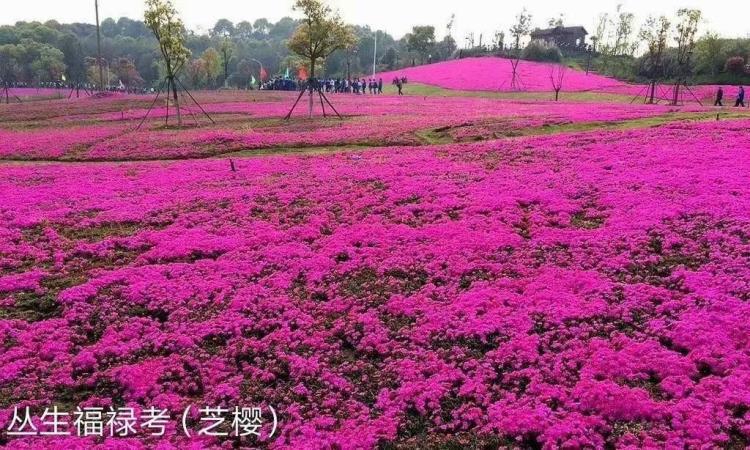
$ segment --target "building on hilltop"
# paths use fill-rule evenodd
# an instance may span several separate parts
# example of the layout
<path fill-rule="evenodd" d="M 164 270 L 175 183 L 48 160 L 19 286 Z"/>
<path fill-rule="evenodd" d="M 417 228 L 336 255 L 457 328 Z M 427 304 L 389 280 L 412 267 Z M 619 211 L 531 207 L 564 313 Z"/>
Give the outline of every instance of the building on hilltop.
<path fill-rule="evenodd" d="M 564 27 L 566 26 L 556 26 L 556 27 L 545 29 L 536 29 L 530 34 L 531 40 L 540 40 L 555 44 L 564 54 L 577 53 L 583 52 L 587 50 L 586 37 L 588 33 L 584 27 L 580 26 Z"/>

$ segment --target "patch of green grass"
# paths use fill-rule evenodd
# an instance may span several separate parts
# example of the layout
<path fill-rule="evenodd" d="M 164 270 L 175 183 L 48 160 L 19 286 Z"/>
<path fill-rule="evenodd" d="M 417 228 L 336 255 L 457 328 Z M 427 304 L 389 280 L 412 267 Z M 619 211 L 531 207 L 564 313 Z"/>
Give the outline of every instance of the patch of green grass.
<path fill-rule="evenodd" d="M 217 155 L 213 158 L 219 158 L 224 159 L 228 157 L 244 158 L 253 157 L 275 156 L 282 155 L 321 155 L 341 153 L 359 152 L 371 149 L 379 146 L 376 144 L 350 144 L 352 145 L 332 146 L 289 147 L 282 147 L 258 149 L 250 149 Z"/>
<path fill-rule="evenodd" d="M 462 97 L 516 100 L 539 101 L 554 101 L 554 93 L 550 88 L 550 92 L 510 92 L 488 91 L 453 90 L 430 85 L 415 83 L 409 83 L 403 87 L 404 94 L 408 96 L 439 97 Z M 561 92 L 560 97 L 560 101 L 569 102 L 605 102 L 626 103 L 632 101 L 632 96 L 608 93 L 590 92 Z M 397 94 L 397 87 L 388 85 L 384 87 L 384 92 L 393 95 Z"/>
<path fill-rule="evenodd" d="M 608 131 L 615 130 L 625 130 L 656 127 L 676 122 L 693 121 L 709 121 L 716 120 L 716 112 L 678 112 L 655 116 L 621 121 L 602 122 L 598 121 L 561 124 L 557 125 L 544 125 L 535 127 L 517 128 L 508 131 L 504 136 L 509 138 L 514 137 L 547 135 L 567 133 L 581 133 L 600 130 Z M 420 140 L 428 145 L 440 145 L 456 143 L 450 134 L 451 127 L 422 130 L 415 133 Z M 750 118 L 749 114 L 742 112 L 730 112 L 728 113 L 719 113 L 721 120 L 733 120 Z"/>
<path fill-rule="evenodd" d="M 59 230 L 62 235 L 71 240 L 85 240 L 91 242 L 98 242 L 111 237 L 125 237 L 130 236 L 138 232 L 141 227 L 139 223 L 135 222 L 125 222 L 117 223 L 111 222 L 109 223 L 104 223 L 86 228 L 64 227 Z"/>
<path fill-rule="evenodd" d="M 641 128 L 651 128 L 675 122 L 692 121 L 707 121 L 716 120 L 716 112 L 689 112 L 683 113 L 679 112 L 655 116 L 622 121 L 604 122 L 586 122 L 528 128 L 521 130 L 523 135 L 539 135 L 600 130 L 625 130 Z M 750 115 L 741 113 L 720 113 L 721 120 L 728 120 L 749 118 Z"/>
<path fill-rule="evenodd" d="M 449 134 L 433 129 L 428 129 L 426 130 L 420 130 L 414 133 L 421 143 L 428 145 L 441 145 L 450 144 L 454 142 L 452 138 Z"/>
<path fill-rule="evenodd" d="M 0 319 L 10 319 L 23 320 L 29 322 L 34 322 L 48 319 L 59 316 L 61 310 L 61 306 L 57 300 L 59 295 L 63 290 L 82 283 L 86 281 L 85 277 L 79 274 L 73 274 L 68 276 L 53 276 L 42 281 L 43 292 L 39 293 L 35 292 L 22 292 L 16 294 L 15 302 L 13 306 L 0 309 Z"/>

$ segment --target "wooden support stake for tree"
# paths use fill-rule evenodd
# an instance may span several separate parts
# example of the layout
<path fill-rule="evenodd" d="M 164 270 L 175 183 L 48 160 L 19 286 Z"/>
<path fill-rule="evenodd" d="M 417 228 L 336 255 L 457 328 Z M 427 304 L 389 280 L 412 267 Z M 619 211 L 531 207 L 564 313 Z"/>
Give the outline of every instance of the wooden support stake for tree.
<path fill-rule="evenodd" d="M 147 111 L 146 115 L 144 116 L 136 129 L 139 131 L 145 121 L 148 117 L 154 106 L 158 100 L 163 87 L 166 81 L 166 78 L 159 86 L 154 100 Z"/>

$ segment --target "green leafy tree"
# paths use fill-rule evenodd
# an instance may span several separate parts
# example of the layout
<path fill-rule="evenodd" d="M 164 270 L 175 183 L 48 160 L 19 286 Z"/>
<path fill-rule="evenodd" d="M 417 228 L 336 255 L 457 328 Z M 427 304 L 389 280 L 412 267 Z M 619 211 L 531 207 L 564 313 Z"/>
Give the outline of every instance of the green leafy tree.
<path fill-rule="evenodd" d="M 532 40 L 524 49 L 522 55 L 523 59 L 531 61 L 548 62 L 556 62 L 558 63 L 562 61 L 562 53 L 555 43 L 542 40 Z"/>
<path fill-rule="evenodd" d="M 726 59 L 723 53 L 724 47 L 722 40 L 718 34 L 709 32 L 697 41 L 695 49 L 697 70 L 706 72 L 715 77 L 722 69 Z"/>
<path fill-rule="evenodd" d="M 745 67 L 745 61 L 743 57 L 739 56 L 735 56 L 727 59 L 725 63 L 725 70 L 730 73 L 737 75 L 741 75 L 746 73 Z"/>
<path fill-rule="evenodd" d="M 96 85 L 100 84 L 100 73 L 99 71 L 100 65 L 97 58 L 93 57 L 85 57 L 86 76 L 85 79 L 89 84 Z M 110 85 L 112 80 L 116 79 L 116 74 L 112 72 L 111 68 L 102 64 L 102 71 L 101 75 L 107 87 Z"/>
<path fill-rule="evenodd" d="M 237 65 L 236 70 L 231 77 L 232 83 L 236 86 L 240 88 L 246 89 L 249 87 L 252 80 L 254 67 L 253 62 L 247 59 L 242 59 Z"/>
<path fill-rule="evenodd" d="M 302 12 L 303 17 L 302 22 L 295 31 L 288 44 L 290 50 L 309 62 L 309 77 L 314 80 L 316 64 L 319 60 L 323 60 L 337 50 L 346 48 L 354 39 L 351 29 L 345 25 L 338 13 L 334 13 L 330 8 L 320 0 L 295 0 L 294 10 Z M 309 114 L 312 118 L 313 100 L 312 92 L 310 92 L 309 101 Z"/>
<path fill-rule="evenodd" d="M 386 51 L 382 59 L 381 58 L 381 63 L 385 65 L 388 70 L 392 70 L 396 67 L 398 60 L 398 53 L 394 47 L 389 47 Z"/>
<path fill-rule="evenodd" d="M 269 30 L 270 30 L 271 26 L 270 22 L 265 18 L 261 18 L 256 20 L 253 24 L 254 33 L 255 33 L 257 37 L 262 37 L 268 34 Z"/>
<path fill-rule="evenodd" d="M 424 64 L 426 58 L 433 50 L 435 46 L 435 28 L 432 26 L 414 26 L 411 32 L 407 36 L 407 43 L 410 50 L 416 52 L 420 57 L 421 64 Z"/>
<path fill-rule="evenodd" d="M 146 0 L 146 10 L 144 16 L 146 25 L 153 33 L 158 43 L 165 67 L 168 98 L 171 89 L 177 113 L 178 127 L 182 125 L 176 82 L 176 77 L 190 57 L 190 51 L 185 47 L 186 33 L 184 25 L 172 3 L 171 0 Z"/>
<path fill-rule="evenodd" d="M 212 36 L 223 37 L 228 37 L 233 36 L 235 32 L 235 28 L 234 23 L 227 19 L 219 19 L 216 23 L 210 32 Z"/>
<path fill-rule="evenodd" d="M 446 60 L 450 58 L 457 49 L 457 45 L 453 37 L 447 34 L 443 39 L 435 44 L 435 52 L 434 59 L 442 60 Z"/>
<path fill-rule="evenodd" d="M 531 28 L 532 15 L 524 8 L 516 17 L 516 21 L 510 29 L 510 33 L 514 40 L 514 50 L 518 53 L 520 53 L 521 47 L 521 40 L 530 34 Z"/>
<path fill-rule="evenodd" d="M 284 17 L 270 27 L 268 34 L 271 39 L 282 39 L 286 38 L 294 33 L 299 24 L 298 21 L 290 17 Z"/>
<path fill-rule="evenodd" d="M 229 73 L 229 65 L 233 55 L 234 47 L 231 41 L 226 37 L 222 42 L 219 50 L 221 54 L 222 59 L 222 63 L 224 74 L 224 78 L 225 86 L 228 81 Z"/>
<path fill-rule="evenodd" d="M 235 30 L 235 34 L 237 38 L 244 40 L 250 40 L 253 36 L 253 27 L 251 23 L 247 21 L 242 21 L 236 24 Z"/>
<path fill-rule="evenodd" d="M 216 82 L 222 71 L 222 66 L 221 57 L 218 51 L 211 46 L 202 53 L 201 58 L 205 63 L 207 81 L 210 86 L 215 86 Z"/>
<path fill-rule="evenodd" d="M 3 88 L 6 103 L 10 103 L 10 99 L 8 89 L 9 84 L 16 81 L 20 71 L 16 54 L 17 50 L 17 46 L 10 44 L 6 44 L 4 45 L 0 45 L 0 84 Z"/>
<path fill-rule="evenodd" d="M 85 74 L 86 70 L 84 62 L 84 56 L 81 43 L 77 37 L 71 33 L 66 33 L 61 40 L 59 48 L 63 52 L 64 58 L 64 62 L 66 65 L 68 78 L 71 82 L 80 83 L 85 79 Z"/>
<path fill-rule="evenodd" d="M 135 64 L 130 58 L 121 57 L 116 59 L 115 63 L 112 65 L 112 69 L 116 76 L 127 88 L 131 88 L 143 85 L 144 81 L 138 71 Z"/>
<path fill-rule="evenodd" d="M 207 82 L 207 78 L 206 63 L 202 58 L 198 58 L 191 61 L 187 66 L 187 74 L 190 84 L 193 88 L 197 88 L 204 87 Z"/>

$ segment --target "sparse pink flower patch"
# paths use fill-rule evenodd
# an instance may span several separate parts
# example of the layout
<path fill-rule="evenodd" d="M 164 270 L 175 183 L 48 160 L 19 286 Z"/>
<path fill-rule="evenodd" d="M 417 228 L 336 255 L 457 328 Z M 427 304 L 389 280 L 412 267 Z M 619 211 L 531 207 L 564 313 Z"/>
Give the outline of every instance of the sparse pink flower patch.
<path fill-rule="evenodd" d="M 14 97 L 17 97 L 23 100 L 29 99 L 48 98 L 62 98 L 67 97 L 70 93 L 68 89 L 40 88 L 30 87 L 32 88 L 9 88 L 7 93 L 10 100 L 13 101 Z M 3 100 L 5 100 L 5 92 L 3 92 Z"/>

